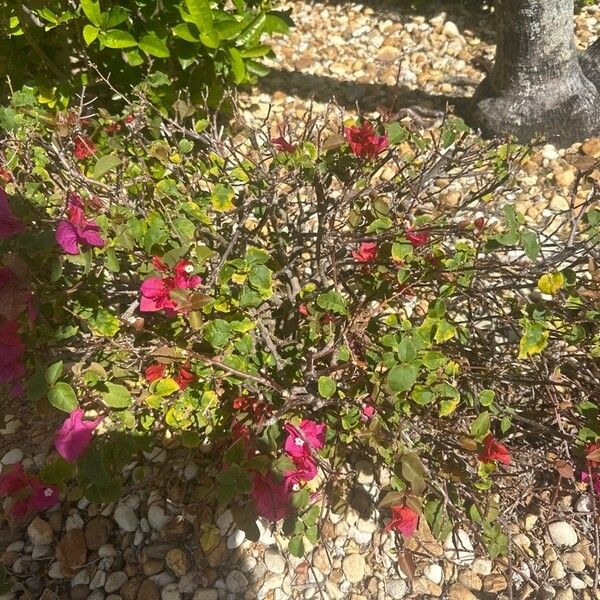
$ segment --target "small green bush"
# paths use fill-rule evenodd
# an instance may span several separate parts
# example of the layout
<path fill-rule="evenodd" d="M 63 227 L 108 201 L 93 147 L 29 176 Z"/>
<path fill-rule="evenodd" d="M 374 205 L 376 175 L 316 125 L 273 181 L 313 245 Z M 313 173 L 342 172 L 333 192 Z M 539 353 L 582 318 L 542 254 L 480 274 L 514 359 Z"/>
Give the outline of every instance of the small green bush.
<path fill-rule="evenodd" d="M 137 84 L 150 73 L 155 98 L 163 107 L 170 107 L 177 97 L 178 90 L 185 89 L 196 103 L 208 102 L 212 106 L 218 103 L 225 87 L 252 82 L 268 72 L 261 59 L 273 55 L 269 45 L 262 42 L 265 35 L 287 32 L 291 22 L 288 14 L 272 10 L 270 0 L 235 0 L 231 2 L 202 0 L 109 2 L 105 0 L 82 0 L 76 4 L 67 0 L 54 0 L 50 2 L 12 2 L 0 17 L 0 52 L 3 58 L 0 68 L 0 78 L 16 89 L 25 84 L 37 86 L 37 99 L 51 106 L 64 106 L 75 90 L 94 85 L 98 78 L 98 70 L 110 74 L 111 82 L 122 89 Z"/>
<path fill-rule="evenodd" d="M 422 134 L 395 122 L 356 126 L 310 121 L 298 139 L 282 131 L 279 137 L 245 127 L 229 137 L 198 117 L 162 118 L 149 101 L 137 97 L 120 116 L 80 106 L 53 116 L 26 91 L 15 94 L 11 107 L 1 110 L 3 178 L 8 196 L 1 205 L 0 374 L 6 413 L 17 402 L 59 429 L 55 453 L 36 475 L 49 487 L 45 495 L 13 500 L 21 512 L 64 496 L 100 503 L 117 501 L 125 486 L 144 485 L 152 472 L 142 451 L 180 450 L 200 468 L 193 502 L 231 508 L 237 525 L 256 540 L 258 514 L 282 521 L 292 554 L 300 555 L 317 539 L 322 505 L 338 513 L 353 503 L 351 470 L 360 457 L 376 465 L 382 511 L 392 510 L 391 528 L 409 536 L 417 526 L 443 538 L 455 524 L 470 520 L 492 557 L 508 550 L 504 530 L 514 506 L 536 480 L 545 488 L 563 443 L 571 444 L 572 467 L 585 464 L 581 448 L 600 436 L 597 393 L 600 346 L 596 256 L 600 242 L 600 216 L 592 193 L 565 225 L 565 236 L 553 238 L 535 228 L 509 203 L 497 201 L 526 151 L 513 145 L 485 143 L 468 136 L 463 122 L 449 116 L 438 133 Z M 87 429 L 75 448 L 68 447 L 69 424 Z M 200 543 L 207 554 L 216 540 L 206 523 Z"/>

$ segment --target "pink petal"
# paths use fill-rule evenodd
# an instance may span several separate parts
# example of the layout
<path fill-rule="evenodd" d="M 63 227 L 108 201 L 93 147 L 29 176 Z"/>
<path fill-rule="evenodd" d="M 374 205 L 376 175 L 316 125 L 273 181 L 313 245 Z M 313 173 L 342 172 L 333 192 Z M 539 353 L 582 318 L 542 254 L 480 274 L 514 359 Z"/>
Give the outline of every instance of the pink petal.
<path fill-rule="evenodd" d="M 58 223 L 55 236 L 57 242 L 67 254 L 78 255 L 80 251 L 78 244 L 78 236 L 76 227 L 68 221 L 63 220 Z"/>

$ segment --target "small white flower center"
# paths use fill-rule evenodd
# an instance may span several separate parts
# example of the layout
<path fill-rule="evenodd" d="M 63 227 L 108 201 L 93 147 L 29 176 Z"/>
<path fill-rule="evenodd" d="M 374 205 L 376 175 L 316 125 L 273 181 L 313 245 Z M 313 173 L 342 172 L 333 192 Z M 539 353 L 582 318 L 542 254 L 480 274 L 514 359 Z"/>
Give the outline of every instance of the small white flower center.
<path fill-rule="evenodd" d="M 299 447 L 305 446 L 303 445 L 305 444 L 304 440 L 299 437 L 296 437 L 294 440 L 294 444 Z"/>
<path fill-rule="evenodd" d="M 294 483 L 292 486 L 292 490 L 294 491 L 298 491 L 300 488 L 299 484 L 298 483 Z"/>
<path fill-rule="evenodd" d="M 49 487 L 44 489 L 44 496 L 46 497 L 50 497 L 53 495 L 53 491 L 51 487 L 50 489 Z"/>
<path fill-rule="evenodd" d="M 194 270 L 194 269 L 193 265 L 187 265 L 184 267 L 184 271 L 189 274 L 193 272 Z"/>

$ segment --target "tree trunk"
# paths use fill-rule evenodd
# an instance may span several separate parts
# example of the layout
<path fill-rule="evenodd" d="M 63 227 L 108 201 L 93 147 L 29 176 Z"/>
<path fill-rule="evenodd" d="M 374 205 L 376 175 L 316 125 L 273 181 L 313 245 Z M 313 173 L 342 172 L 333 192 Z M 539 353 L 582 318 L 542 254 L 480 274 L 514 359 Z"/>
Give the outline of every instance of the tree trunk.
<path fill-rule="evenodd" d="M 580 62 L 582 69 L 585 75 L 596 87 L 600 92 L 600 37 L 586 52 L 581 55 Z"/>
<path fill-rule="evenodd" d="M 497 0 L 495 5 L 497 24 L 497 51 L 495 65 L 491 73 L 478 88 L 472 103 L 472 122 L 485 135 L 513 134 L 524 143 L 538 136 L 559 144 L 568 144 L 591 136 L 600 130 L 600 94 L 594 84 L 584 75 L 574 41 L 574 0 Z M 600 45 L 598 55 L 600 60 Z"/>

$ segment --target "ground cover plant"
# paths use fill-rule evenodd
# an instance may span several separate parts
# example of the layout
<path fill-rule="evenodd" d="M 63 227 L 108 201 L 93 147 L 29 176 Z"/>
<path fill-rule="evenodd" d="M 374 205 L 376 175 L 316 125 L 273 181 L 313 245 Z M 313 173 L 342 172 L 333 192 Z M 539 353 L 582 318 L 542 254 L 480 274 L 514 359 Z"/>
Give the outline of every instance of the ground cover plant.
<path fill-rule="evenodd" d="M 396 122 L 348 119 L 335 105 L 323 118 L 307 117 L 303 134 L 293 136 L 281 122 L 252 131 L 236 116 L 230 133 L 182 100 L 175 117 L 162 116 L 145 95 L 120 96 L 125 108 L 116 115 L 83 100 L 63 111 L 51 112 L 26 88 L 0 111 L 3 127 L 0 207 L 1 267 L 0 379 L 3 411 L 19 406 L 48 421 L 53 431 L 55 452 L 41 469 L 25 471 L 20 464 L 2 471 L 0 486 L 6 519 L 21 519 L 63 500 L 116 501 L 132 486 L 147 483 L 143 454 L 165 446 L 172 453 L 189 453 L 202 465 L 192 503 L 231 508 L 236 523 L 253 540 L 259 515 L 283 528 L 291 553 L 301 557 L 317 540 L 320 518 L 351 506 L 366 514 L 380 509 L 382 529 L 444 538 L 453 527 L 470 522 L 492 557 L 508 551 L 504 527 L 524 490 L 541 489 L 551 480 L 598 490 L 598 360 L 600 353 L 597 256 L 600 218 L 595 184 L 582 164 L 576 185 L 589 186 L 588 200 L 575 209 L 558 235 L 533 230 L 509 201 L 498 202 L 528 150 L 519 146 L 479 141 L 467 135 L 463 121 L 449 116 L 438 134 L 422 134 Z M 359 494 L 346 475 L 357 457 L 372 463 L 386 476 L 376 505 Z M 216 540 L 209 525 L 200 541 L 207 554 Z M 457 198 L 452 189 L 454 181 L 469 182 L 469 192 Z"/>

